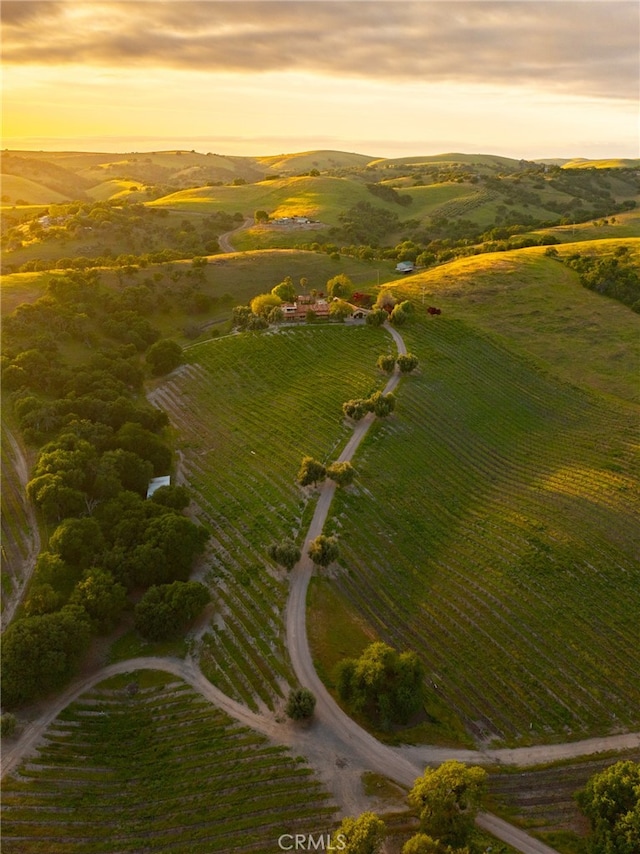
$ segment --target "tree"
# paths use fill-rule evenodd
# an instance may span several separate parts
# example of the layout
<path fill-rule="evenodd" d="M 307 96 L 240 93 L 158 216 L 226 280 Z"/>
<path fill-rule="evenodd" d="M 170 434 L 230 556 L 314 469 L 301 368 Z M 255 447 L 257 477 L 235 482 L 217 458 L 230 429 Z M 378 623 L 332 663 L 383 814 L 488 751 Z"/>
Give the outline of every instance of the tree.
<path fill-rule="evenodd" d="M 271 545 L 268 550 L 269 556 L 277 563 L 290 571 L 300 559 L 301 555 L 301 549 L 291 540 L 285 540 L 279 543 Z"/>
<path fill-rule="evenodd" d="M 266 317 L 273 308 L 282 305 L 282 299 L 273 292 L 256 296 L 251 301 L 250 306 L 252 313 L 259 316 Z"/>
<path fill-rule="evenodd" d="M 591 827 L 591 834 L 588 840 L 588 851 L 592 854 L 635 854 L 640 848 L 640 763 L 627 760 L 618 762 L 591 777 L 584 788 L 576 794 L 576 799 L 580 807 L 589 820 Z"/>
<path fill-rule="evenodd" d="M 367 399 L 357 398 L 344 402 L 342 406 L 343 414 L 347 417 L 355 421 L 361 420 L 370 410 Z"/>
<path fill-rule="evenodd" d="M 117 560 L 109 567 L 127 587 L 146 586 L 168 583 L 175 580 L 186 581 L 190 573 L 194 559 L 203 551 L 209 534 L 205 528 L 196 525 L 185 517 L 171 512 L 166 512 L 147 521 L 137 545 L 130 551 L 121 555 L 117 553 Z"/>
<path fill-rule="evenodd" d="M 232 326 L 241 330 L 246 328 L 252 315 L 251 307 L 247 306 L 234 306 L 232 313 Z"/>
<path fill-rule="evenodd" d="M 17 726 L 17 718 L 11 713 L 5 713 L 0 716 L 0 736 L 5 737 L 12 737 L 15 733 Z"/>
<path fill-rule="evenodd" d="M 396 357 L 390 354 L 384 354 L 380 355 L 376 363 L 377 367 L 387 373 L 391 373 L 394 369 L 396 362 Z"/>
<path fill-rule="evenodd" d="M 310 542 L 308 554 L 315 564 L 326 568 L 339 557 L 339 546 L 336 538 L 332 536 L 320 535 Z"/>
<path fill-rule="evenodd" d="M 340 273 L 327 281 L 327 292 L 330 297 L 336 297 L 344 299 L 350 298 L 353 288 L 352 282 L 346 274 Z"/>
<path fill-rule="evenodd" d="M 146 361 L 149 365 L 154 376 L 160 376 L 169 373 L 181 364 L 183 360 L 182 349 L 178 343 L 170 339 L 163 339 L 154 343 L 149 349 L 145 357 Z"/>
<path fill-rule="evenodd" d="M 388 313 L 382 308 L 378 308 L 373 310 L 368 313 L 366 319 L 366 323 L 371 326 L 378 327 L 382 325 L 387 321 L 388 317 Z"/>
<path fill-rule="evenodd" d="M 401 372 L 402 373 L 411 373 L 418 365 L 419 361 L 417 357 L 411 353 L 403 354 L 398 356 L 396 361 Z"/>
<path fill-rule="evenodd" d="M 24 618 L 12 622 L 4 634 L 1 652 L 2 694 L 4 706 L 12 708 L 60 687 L 71 676 L 77 662 L 86 649 L 90 635 L 90 623 L 84 609 L 69 605 L 56 613 Z"/>
<path fill-rule="evenodd" d="M 383 821 L 371 812 L 366 812 L 355 818 L 347 817 L 343 819 L 331 842 L 337 850 L 341 850 L 346 854 L 378 854 L 382 847 L 386 834 L 386 829 Z"/>
<path fill-rule="evenodd" d="M 368 408 L 375 413 L 376 416 L 382 418 L 386 417 L 394 411 L 395 407 L 396 399 L 393 393 L 384 394 L 379 391 L 373 394 L 367 401 Z"/>
<path fill-rule="evenodd" d="M 176 636 L 195 618 L 211 599 L 209 591 L 203 584 L 194 581 L 184 582 L 177 581 L 170 584 L 150 587 L 135 608 L 135 628 L 146 638 L 155 641 L 166 639 Z"/>
<path fill-rule="evenodd" d="M 467 766 L 455 760 L 451 760 L 444 763 L 436 769 L 427 768 L 422 776 L 416 779 L 408 797 L 409 802 L 419 813 L 421 830 L 432 837 L 452 846 L 461 846 L 466 843 L 472 830 L 486 790 L 486 771 L 478 766 Z"/>
<path fill-rule="evenodd" d="M 295 301 L 297 294 L 293 281 L 289 275 L 284 280 L 274 287 L 271 292 L 284 302 L 291 302 Z"/>
<path fill-rule="evenodd" d="M 83 569 L 89 567 L 103 551 L 105 544 L 99 524 L 94 518 L 87 517 L 79 519 L 73 518 L 66 519 L 56 528 L 49 541 L 49 549 L 60 557 L 66 564 Z"/>
<path fill-rule="evenodd" d="M 405 310 L 403 302 L 394 306 L 389 316 L 389 322 L 394 326 L 401 326 L 405 325 L 409 317 L 409 313 Z"/>
<path fill-rule="evenodd" d="M 326 468 L 322 463 L 309 456 L 305 456 L 302 460 L 300 468 L 297 477 L 297 481 L 301 486 L 316 485 L 318 481 L 324 480 L 326 473 Z"/>
<path fill-rule="evenodd" d="M 326 475 L 340 486 L 343 487 L 350 485 L 353 481 L 355 477 L 355 470 L 350 462 L 347 461 L 343 462 L 335 462 L 328 466 L 326 470 Z"/>
<path fill-rule="evenodd" d="M 402 849 L 402 854 L 447 854 L 452 850 L 444 846 L 438 841 L 423 833 L 418 833 L 406 842 Z"/>
<path fill-rule="evenodd" d="M 188 489 L 181 485 L 167 485 L 159 488 L 152 494 L 151 500 L 162 506 L 170 508 L 178 512 L 184 511 L 190 502 L 190 497 Z"/>
<path fill-rule="evenodd" d="M 345 300 L 337 299 L 330 304 L 329 310 L 329 314 L 332 319 L 342 322 L 343 321 L 352 314 L 353 310 L 351 306 Z"/>
<path fill-rule="evenodd" d="M 254 214 L 254 221 L 257 223 L 265 223 L 269 221 L 269 215 L 267 211 L 261 210 L 256 210 Z"/>
<path fill-rule="evenodd" d="M 387 315 L 391 312 L 396 305 L 397 301 L 394 295 L 388 291 L 380 291 L 377 298 L 374 306 L 375 308 L 384 310 Z"/>
<path fill-rule="evenodd" d="M 29 596 L 24 605 L 24 609 L 27 616 L 39 616 L 48 613 L 52 613 L 60 609 L 63 603 L 63 596 L 48 583 L 43 583 L 39 584 L 32 584 L 29 591 Z"/>
<path fill-rule="evenodd" d="M 393 723 L 406 723 L 422 706 L 424 695 L 424 669 L 416 654 L 410 651 L 399 653 L 387 644 L 376 642 L 366 647 L 359 659 L 345 659 L 337 666 L 336 679 L 339 696 L 356 712 L 365 714 L 373 721 L 386 729 Z"/>
<path fill-rule="evenodd" d="M 76 586 L 70 599 L 70 603 L 82 607 L 91 619 L 93 625 L 98 632 L 105 633 L 115 625 L 120 617 L 126 605 L 126 590 L 121 584 L 117 583 L 110 572 L 95 567 L 85 571 L 82 579 Z"/>
<path fill-rule="evenodd" d="M 313 714 L 316 703 L 316 699 L 312 692 L 305 688 L 298 688 L 290 691 L 285 709 L 287 716 L 296 721 L 309 719 Z"/>

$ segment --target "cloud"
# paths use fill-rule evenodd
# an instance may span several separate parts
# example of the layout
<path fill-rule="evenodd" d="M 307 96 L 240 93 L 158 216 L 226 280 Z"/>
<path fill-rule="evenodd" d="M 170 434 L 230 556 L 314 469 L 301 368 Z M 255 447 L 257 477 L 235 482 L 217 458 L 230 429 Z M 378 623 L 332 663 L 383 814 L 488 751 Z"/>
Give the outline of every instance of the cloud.
<path fill-rule="evenodd" d="M 377 80 L 525 86 L 597 98 L 638 98 L 640 8 L 635 2 L 563 0 L 479 2 L 381 0 L 343 1 L 320 0 L 201 2 L 194 0 L 163 0 L 27 2 L 4 0 L 2 4 L 3 30 L 3 61 L 8 64 L 80 64 L 132 68 L 156 67 L 205 72 L 234 72 L 246 74 L 286 71 Z"/>

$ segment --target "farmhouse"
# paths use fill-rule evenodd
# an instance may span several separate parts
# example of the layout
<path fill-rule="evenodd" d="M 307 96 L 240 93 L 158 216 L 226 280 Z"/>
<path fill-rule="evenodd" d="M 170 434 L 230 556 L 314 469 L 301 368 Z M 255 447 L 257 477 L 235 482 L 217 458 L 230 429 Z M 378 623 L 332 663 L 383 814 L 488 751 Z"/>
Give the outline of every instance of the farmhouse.
<path fill-rule="evenodd" d="M 329 318 L 329 304 L 326 299 L 321 298 L 317 299 L 308 295 L 298 295 L 296 301 L 292 303 L 284 303 L 280 306 L 285 320 L 305 321 L 308 311 L 313 311 L 318 318 Z"/>

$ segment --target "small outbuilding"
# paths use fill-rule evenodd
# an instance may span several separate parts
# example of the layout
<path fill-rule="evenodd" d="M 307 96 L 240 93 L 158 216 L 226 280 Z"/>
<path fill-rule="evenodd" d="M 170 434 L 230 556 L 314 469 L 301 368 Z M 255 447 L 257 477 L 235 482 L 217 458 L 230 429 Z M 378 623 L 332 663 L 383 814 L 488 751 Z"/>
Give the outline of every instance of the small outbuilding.
<path fill-rule="evenodd" d="M 161 487 L 171 485 L 171 476 L 162 476 L 160 477 L 156 477 L 151 479 L 148 486 L 146 497 L 149 498 Z"/>

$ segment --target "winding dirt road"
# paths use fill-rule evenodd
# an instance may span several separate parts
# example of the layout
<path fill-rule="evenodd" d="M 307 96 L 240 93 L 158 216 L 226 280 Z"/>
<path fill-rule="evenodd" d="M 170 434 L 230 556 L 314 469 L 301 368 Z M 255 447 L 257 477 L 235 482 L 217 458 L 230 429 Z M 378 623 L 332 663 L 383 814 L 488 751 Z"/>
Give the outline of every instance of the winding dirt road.
<path fill-rule="evenodd" d="M 478 764 L 495 763 L 524 766 L 594 754 L 606 750 L 621 750 L 640 746 L 640 732 L 565 744 L 536 746 L 527 748 L 476 751 L 424 746 L 391 747 L 383 744 L 365 731 L 343 712 L 333 699 L 316 673 L 309 648 L 306 627 L 306 596 L 314 565 L 307 554 L 309 542 L 322 533 L 336 488 L 334 483 L 326 480 L 321 488 L 305 544 L 304 556 L 291 573 L 290 591 L 285 617 L 288 648 L 294 671 L 300 683 L 314 693 L 317 701 L 313 722 L 305 728 L 275 715 L 256 714 L 224 694 L 206 679 L 193 659 L 142 657 L 110 665 L 85 678 L 77 680 L 22 732 L 20 739 L 2 752 L 2 776 L 8 773 L 36 750 L 48 726 L 66 706 L 95 684 L 114 675 L 145 669 L 162 670 L 182 679 L 234 719 L 305 756 L 339 803 L 343 814 L 355 814 L 371 807 L 361 792 L 361 772 L 372 769 L 409 788 L 427 765 L 437 765 L 449 759 Z M 478 818 L 478 825 L 525 854 L 557 854 L 555 850 L 492 814 L 482 813 Z M 358 422 L 338 461 L 350 461 L 373 422 L 373 413 Z M 401 353 L 407 353 L 403 339 L 395 329 L 387 327 Z M 385 393 L 394 391 L 401 376 L 396 371 L 386 384 Z"/>
<path fill-rule="evenodd" d="M 223 253 L 232 253 L 237 251 L 233 246 L 230 241 L 231 236 L 239 232 L 240 231 L 250 227 L 253 223 L 253 218 L 246 218 L 242 224 L 230 231 L 219 235 L 218 242 L 220 249 Z"/>

